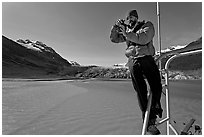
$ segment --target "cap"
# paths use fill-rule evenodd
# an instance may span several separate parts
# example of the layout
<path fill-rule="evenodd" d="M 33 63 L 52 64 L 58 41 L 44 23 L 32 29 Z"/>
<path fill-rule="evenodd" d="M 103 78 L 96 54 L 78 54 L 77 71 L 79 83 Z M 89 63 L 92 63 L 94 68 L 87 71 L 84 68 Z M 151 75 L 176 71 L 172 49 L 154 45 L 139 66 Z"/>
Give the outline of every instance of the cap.
<path fill-rule="evenodd" d="M 127 17 L 132 16 L 136 17 L 137 19 L 138 17 L 138 15 L 136 10 L 131 10 L 127 13 Z"/>

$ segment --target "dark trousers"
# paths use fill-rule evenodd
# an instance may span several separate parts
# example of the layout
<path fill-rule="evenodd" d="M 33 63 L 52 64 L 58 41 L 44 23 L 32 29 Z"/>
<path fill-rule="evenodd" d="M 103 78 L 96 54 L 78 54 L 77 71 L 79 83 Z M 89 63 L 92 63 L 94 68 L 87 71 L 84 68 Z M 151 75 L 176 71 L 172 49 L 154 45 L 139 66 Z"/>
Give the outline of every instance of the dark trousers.
<path fill-rule="evenodd" d="M 148 101 L 147 96 L 148 90 L 147 92 L 147 87 L 145 79 L 145 77 L 150 87 L 150 89 L 152 93 L 152 102 L 149 119 L 151 120 L 157 118 L 157 114 L 160 118 L 161 116 L 162 110 L 160 102 L 162 90 L 161 80 L 159 70 L 152 56 L 143 56 L 145 57 L 135 58 L 129 58 L 129 63 L 128 63 L 133 85 L 134 88 L 137 93 L 138 98 L 138 102 L 141 110 L 143 119 L 144 119 L 144 117 L 147 106 Z"/>

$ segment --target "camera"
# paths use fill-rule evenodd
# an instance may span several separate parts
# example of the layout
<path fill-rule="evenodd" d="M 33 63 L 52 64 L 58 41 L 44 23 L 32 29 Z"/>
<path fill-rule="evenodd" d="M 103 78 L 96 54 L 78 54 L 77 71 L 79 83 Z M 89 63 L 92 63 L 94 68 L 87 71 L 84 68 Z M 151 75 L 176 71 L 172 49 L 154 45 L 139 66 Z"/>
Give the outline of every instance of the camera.
<path fill-rule="evenodd" d="M 125 20 L 124 19 L 120 19 L 120 24 L 126 27 L 129 25 L 125 24 Z"/>

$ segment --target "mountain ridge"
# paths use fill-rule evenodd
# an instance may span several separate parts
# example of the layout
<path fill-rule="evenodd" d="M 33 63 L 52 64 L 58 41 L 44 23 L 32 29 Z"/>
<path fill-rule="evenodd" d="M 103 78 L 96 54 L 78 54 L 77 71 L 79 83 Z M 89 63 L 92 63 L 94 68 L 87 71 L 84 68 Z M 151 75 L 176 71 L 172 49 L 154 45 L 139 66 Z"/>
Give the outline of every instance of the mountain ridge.
<path fill-rule="evenodd" d="M 41 74 L 39 75 L 56 74 L 65 69 L 71 66 L 71 64 L 52 49 L 49 47 L 45 46 L 49 51 L 50 52 L 43 50 L 45 51 L 41 52 L 34 50 L 28 48 L 22 45 L 22 43 L 16 42 L 3 36 L 2 37 L 2 59 L 3 77 L 5 76 L 9 77 L 16 76 L 23 76 L 23 73 L 27 73 L 26 76 L 29 76 L 29 72 L 26 71 L 30 71 L 30 73 L 35 73 L 32 75 L 38 75 L 39 72 Z M 14 66 L 15 67 L 17 68 L 15 70 Z M 21 71 L 18 70 L 20 69 Z M 24 70 L 25 72 L 22 71 Z"/>
<path fill-rule="evenodd" d="M 123 64 L 115 64 L 111 67 L 107 68 L 106 67 L 92 66 L 80 66 L 80 64 L 74 61 L 68 61 L 60 56 L 56 51 L 42 42 L 27 39 L 25 40 L 19 39 L 14 41 L 2 35 L 2 69 L 3 78 L 31 78 L 54 77 L 73 77 L 77 78 L 81 77 L 90 78 L 95 77 L 118 78 L 125 78 L 129 77 L 127 67 Z M 192 75 L 200 75 L 202 66 L 202 54 L 203 53 L 199 54 L 183 57 L 171 62 L 170 67 L 169 67 L 171 71 L 186 71 L 191 72 Z M 166 51 L 174 50 L 176 49 L 189 47 L 195 47 L 195 45 L 202 45 L 202 36 L 199 39 L 188 44 L 180 47 L 172 46 Z M 162 67 L 164 67 L 164 63 L 170 56 L 165 57 L 167 58 L 162 59 Z M 172 75 L 176 75 L 173 72 Z M 191 65 L 188 64 L 191 62 Z"/>
<path fill-rule="evenodd" d="M 170 63 L 169 68 L 169 78 L 174 80 L 175 79 L 202 79 L 202 53 L 197 53 L 199 54 L 189 55 L 177 58 Z M 84 72 L 79 75 L 80 77 L 93 78 L 130 78 L 130 71 L 129 73 L 128 68 L 125 64 L 127 63 L 122 63 L 124 64 L 115 64 L 111 67 L 105 68 L 107 67 L 101 67 L 91 68 Z M 162 54 L 164 54 L 167 52 L 175 50 L 179 50 L 185 48 L 189 51 L 197 49 L 199 46 L 199 50 L 202 46 L 202 37 L 199 38 L 199 39 L 190 43 L 186 45 L 177 47 L 175 45 L 173 48 L 173 46 L 166 50 L 163 50 Z M 166 61 L 173 55 L 169 55 L 161 60 L 162 62 L 162 69 L 164 68 Z M 155 60 L 158 56 L 158 53 L 155 57 Z"/>

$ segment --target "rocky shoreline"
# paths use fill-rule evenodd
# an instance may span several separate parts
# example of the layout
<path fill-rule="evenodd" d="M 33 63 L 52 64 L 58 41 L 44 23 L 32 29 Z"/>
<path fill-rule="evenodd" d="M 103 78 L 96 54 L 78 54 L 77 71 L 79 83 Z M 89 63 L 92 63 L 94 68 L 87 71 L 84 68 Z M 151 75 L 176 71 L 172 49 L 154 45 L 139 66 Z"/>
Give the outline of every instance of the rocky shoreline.
<path fill-rule="evenodd" d="M 186 74 L 185 72 L 177 71 L 170 71 L 169 74 L 169 79 L 174 80 L 202 80 L 202 75 L 198 75 Z"/>
<path fill-rule="evenodd" d="M 120 68 L 102 67 L 94 67 L 87 70 L 82 73 L 77 74 L 76 77 L 91 78 L 114 78 L 127 79 L 131 78 L 130 73 L 128 69 L 129 68 Z M 194 70 L 190 71 L 183 71 L 185 72 L 179 71 L 169 71 L 169 79 L 174 80 L 201 80 L 202 78 L 201 70 Z"/>

